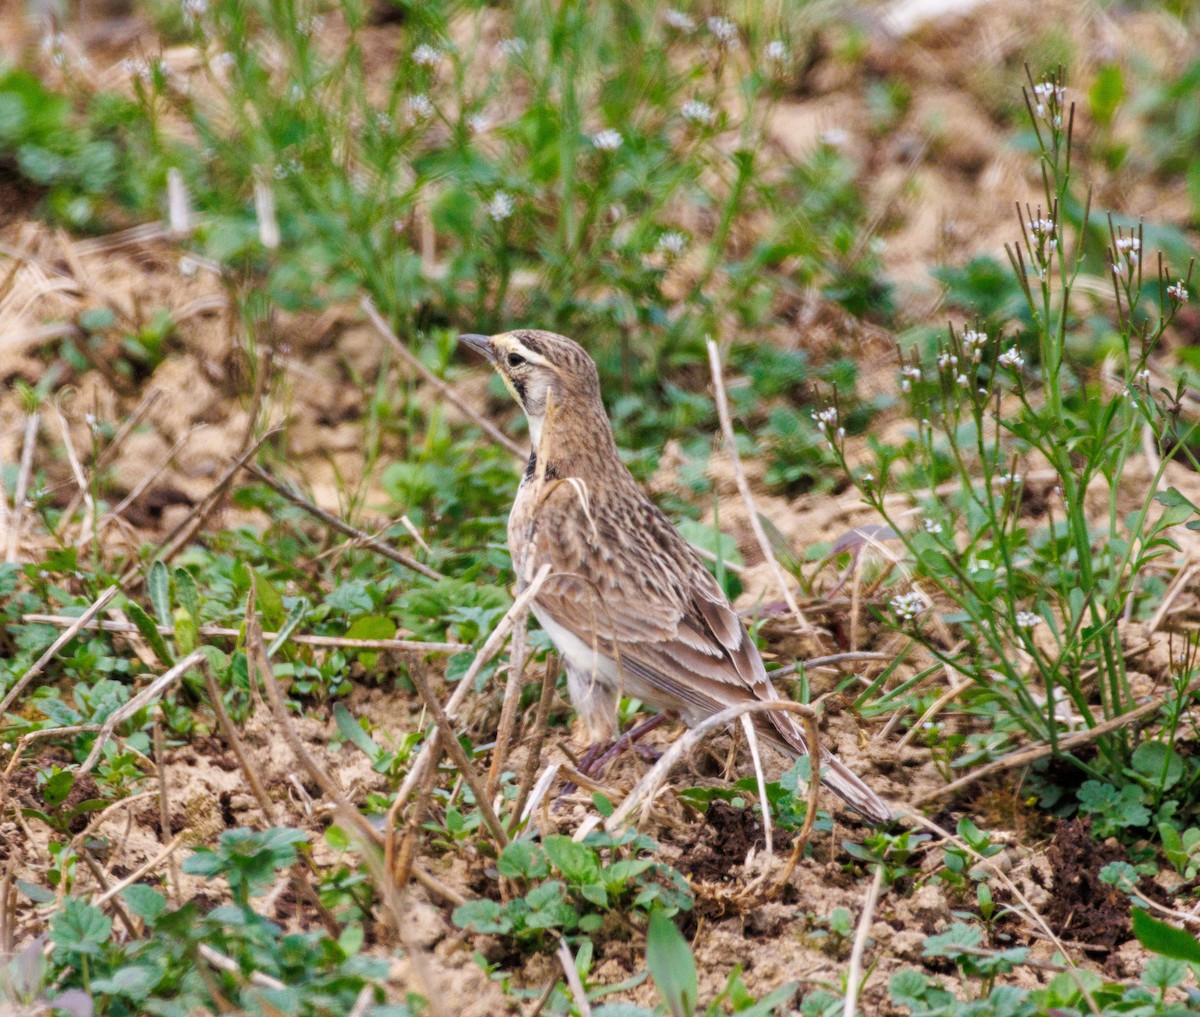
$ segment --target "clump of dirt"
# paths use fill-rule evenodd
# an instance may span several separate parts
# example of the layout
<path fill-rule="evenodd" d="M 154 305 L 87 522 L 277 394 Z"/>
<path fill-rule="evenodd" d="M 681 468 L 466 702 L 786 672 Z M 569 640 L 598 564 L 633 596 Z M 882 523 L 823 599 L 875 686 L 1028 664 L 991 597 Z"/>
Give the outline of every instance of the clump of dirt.
<path fill-rule="evenodd" d="M 1046 851 L 1045 860 L 1052 874 L 1049 899 L 1044 914 L 1055 933 L 1063 938 L 1112 949 L 1133 938 L 1129 899 L 1126 893 L 1117 886 L 1100 881 L 1100 872 L 1108 864 L 1127 860 L 1125 850 L 1115 840 L 1097 841 L 1092 834 L 1091 818 L 1077 818 L 1059 823 L 1054 837 Z M 1141 879 L 1138 890 L 1157 901 L 1163 894 L 1151 880 Z"/>
<path fill-rule="evenodd" d="M 709 804 L 694 847 L 681 858 L 680 868 L 690 879 L 713 883 L 727 883 L 739 879 L 750 849 L 760 849 L 766 845 L 761 821 L 750 810 L 736 808 L 721 800 L 714 800 Z"/>

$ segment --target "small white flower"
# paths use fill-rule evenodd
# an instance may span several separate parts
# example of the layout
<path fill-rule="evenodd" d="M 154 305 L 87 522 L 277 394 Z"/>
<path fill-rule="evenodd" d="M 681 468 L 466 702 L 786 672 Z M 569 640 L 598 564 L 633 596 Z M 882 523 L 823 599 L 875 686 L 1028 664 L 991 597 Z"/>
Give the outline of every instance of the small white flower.
<path fill-rule="evenodd" d="M 1149 369 L 1144 369 L 1137 373 L 1136 378 L 1137 383 L 1144 386 L 1148 386 L 1151 377 Z"/>
<path fill-rule="evenodd" d="M 617 150 L 623 142 L 623 138 L 620 132 L 614 129 L 609 128 L 600 131 L 591 136 L 591 144 L 598 150 L 607 152 L 611 152 Z"/>
<path fill-rule="evenodd" d="M 226 51 L 218 54 L 214 59 L 214 66 L 219 70 L 227 69 L 233 66 L 237 60 L 231 52 Z"/>
<path fill-rule="evenodd" d="M 146 60 L 139 58 L 124 58 L 120 64 L 121 68 L 132 78 L 139 78 L 145 83 L 149 83 L 151 76 L 151 66 Z"/>
<path fill-rule="evenodd" d="M 1053 235 L 1055 228 L 1055 224 L 1053 220 L 1048 218 L 1039 218 L 1031 220 L 1027 225 L 1030 232 L 1035 238 L 1047 238 Z"/>
<path fill-rule="evenodd" d="M 851 140 L 851 134 L 846 129 L 838 127 L 832 127 L 823 131 L 820 136 L 820 142 L 827 147 L 835 149 L 840 149 L 846 147 Z"/>
<path fill-rule="evenodd" d="M 96 416 L 90 413 L 85 413 L 84 417 L 86 425 L 93 430 L 97 429 L 98 423 Z"/>
<path fill-rule="evenodd" d="M 499 53 L 504 56 L 510 58 L 514 58 L 524 54 L 527 48 L 527 44 L 524 39 L 516 38 L 508 38 L 500 41 L 497 46 Z"/>
<path fill-rule="evenodd" d="M 420 93 L 406 98 L 404 105 L 407 120 L 411 124 L 431 118 L 436 111 L 433 104 L 426 94 Z"/>
<path fill-rule="evenodd" d="M 510 218 L 515 210 L 515 201 L 512 195 L 504 191 L 496 191 L 486 206 L 487 213 L 494 222 L 501 222 Z"/>
<path fill-rule="evenodd" d="M 933 519 L 926 517 L 923 521 L 924 528 L 929 534 L 936 535 L 942 533 L 942 527 L 941 523 Z"/>
<path fill-rule="evenodd" d="M 377 127 L 381 130 L 386 130 L 392 127 L 392 119 L 385 111 L 377 111 L 374 115 L 374 121 Z"/>
<path fill-rule="evenodd" d="M 675 257 L 683 253 L 687 246 L 687 237 L 679 231 L 667 231 L 658 238 L 657 249 L 670 256 Z"/>
<path fill-rule="evenodd" d="M 1020 370 L 1024 365 L 1024 358 L 1015 346 L 1004 351 L 998 356 L 997 361 L 1000 366 L 1007 367 L 1016 370 Z"/>
<path fill-rule="evenodd" d="M 831 406 L 818 411 L 812 411 L 811 416 L 815 423 L 818 430 L 823 434 L 825 434 L 827 427 L 837 424 L 838 420 L 838 412 L 836 407 Z"/>
<path fill-rule="evenodd" d="M 430 68 L 436 67 L 442 60 L 444 55 L 441 50 L 431 45 L 423 43 L 414 49 L 412 55 L 413 62 L 419 66 Z"/>
<path fill-rule="evenodd" d="M 302 19 L 298 20 L 296 27 L 299 34 L 306 37 L 319 33 L 324 26 L 325 20 L 323 16 L 319 15 L 314 15 L 306 19 Z"/>
<path fill-rule="evenodd" d="M 961 373 L 956 376 L 955 381 L 956 384 L 961 387 L 966 387 L 970 385 L 970 380 L 966 374 Z"/>
<path fill-rule="evenodd" d="M 956 355 L 945 351 L 940 353 L 937 358 L 937 362 L 939 369 L 945 370 L 949 369 L 956 368 L 958 364 L 958 359 Z"/>
<path fill-rule="evenodd" d="M 764 47 L 764 58 L 768 63 L 777 64 L 783 64 L 787 62 L 789 58 L 789 52 L 788 48 L 784 42 L 780 40 L 772 40 Z"/>
<path fill-rule="evenodd" d="M 1140 239 L 1131 235 L 1130 237 L 1119 237 L 1116 241 L 1116 247 L 1119 253 L 1140 252 Z"/>
<path fill-rule="evenodd" d="M 490 120 L 481 112 L 469 115 L 466 119 L 467 126 L 472 133 L 480 135 L 485 134 L 489 131 L 491 125 Z"/>
<path fill-rule="evenodd" d="M 910 622 L 927 609 L 924 599 L 918 592 L 908 592 L 910 593 L 895 595 L 890 602 L 890 606 L 901 622 Z"/>
<path fill-rule="evenodd" d="M 1171 299 L 1178 303 L 1183 303 L 1187 301 L 1190 294 L 1182 282 L 1178 281 L 1167 287 L 1166 292 Z"/>
<path fill-rule="evenodd" d="M 182 13 L 184 22 L 187 27 L 192 27 L 202 19 L 208 12 L 208 0 L 183 0 L 182 7 Z"/>
<path fill-rule="evenodd" d="M 48 33 L 42 38 L 41 47 L 43 53 L 48 54 L 61 50 L 66 46 L 67 38 L 64 33 L 59 32 L 55 33 Z"/>
<path fill-rule="evenodd" d="M 667 25 L 677 30 L 685 33 L 689 33 L 695 30 L 696 25 L 694 20 L 683 12 L 677 9 L 669 9 L 664 15 L 664 20 Z"/>
<path fill-rule="evenodd" d="M 1025 629 L 1030 630 L 1040 625 L 1043 621 L 1042 617 L 1032 612 L 1024 611 L 1019 611 L 1014 618 L 1018 627 Z"/>
<path fill-rule="evenodd" d="M 996 479 L 996 485 L 1003 488 L 1020 484 L 1023 478 L 1019 472 L 1012 472 L 999 475 Z"/>
<path fill-rule="evenodd" d="M 716 115 L 711 105 L 700 100 L 691 99 L 685 102 L 680 109 L 681 116 L 690 123 L 700 125 L 710 125 L 715 121 Z"/>
<path fill-rule="evenodd" d="M 721 45 L 730 48 L 736 47 L 738 43 L 738 30 L 734 22 L 724 17 L 712 16 L 707 19 L 706 24 L 709 30 Z"/>

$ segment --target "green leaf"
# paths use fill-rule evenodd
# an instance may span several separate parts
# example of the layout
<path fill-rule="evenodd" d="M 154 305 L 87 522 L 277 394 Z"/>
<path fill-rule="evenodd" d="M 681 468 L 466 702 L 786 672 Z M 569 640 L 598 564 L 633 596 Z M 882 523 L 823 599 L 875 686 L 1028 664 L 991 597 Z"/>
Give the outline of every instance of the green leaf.
<path fill-rule="evenodd" d="M 698 998 L 698 986 L 695 962 L 689 945 L 676 926 L 661 910 L 656 909 L 650 914 L 646 951 L 646 963 L 652 977 L 672 1017 L 689 1017 L 694 1013 Z"/>
<path fill-rule="evenodd" d="M 66 954 L 100 956 L 102 945 L 108 941 L 113 922 L 99 909 L 77 898 L 67 898 L 62 911 L 50 920 L 50 937 L 55 947 L 56 955 Z"/>
<path fill-rule="evenodd" d="M 338 729 L 344 738 L 352 743 L 362 751 L 372 762 L 376 761 L 384 750 L 374 741 L 342 703 L 335 703 L 333 711 L 334 718 Z"/>
<path fill-rule="evenodd" d="M 1147 741 L 1138 746 L 1133 755 L 1131 761 L 1135 771 L 1145 777 L 1156 787 L 1160 785 L 1164 789 L 1170 788 L 1182 778 L 1184 773 L 1184 762 L 1169 744 L 1159 741 Z"/>
<path fill-rule="evenodd" d="M 486 899 L 480 899 L 467 902 L 457 907 L 453 912 L 452 919 L 457 926 L 483 934 L 503 935 L 512 931 L 512 921 L 503 915 L 500 905 L 494 901 Z"/>
<path fill-rule="evenodd" d="M 551 863 L 559 870 L 569 883 L 579 886 L 598 882 L 600 870 L 595 853 L 592 849 L 574 841 L 569 837 L 558 835 L 552 835 L 543 838 L 543 847 Z"/>
<path fill-rule="evenodd" d="M 1112 122 L 1116 109 L 1124 98 L 1125 89 L 1123 72 L 1117 63 L 1107 63 L 1100 67 L 1089 93 L 1090 108 L 1094 119 L 1102 126 L 1109 126 Z"/>
<path fill-rule="evenodd" d="M 179 603 L 187 612 L 196 626 L 200 626 L 200 597 L 196 583 L 190 572 L 183 568 L 176 568 L 174 575 L 176 593 Z"/>
<path fill-rule="evenodd" d="M 145 884 L 133 884 L 123 890 L 121 895 L 130 910 L 148 924 L 152 925 L 166 911 L 167 903 L 164 896 Z"/>
<path fill-rule="evenodd" d="M 1155 954 L 1195 964 L 1200 964 L 1200 940 L 1188 932 L 1151 917 L 1144 909 L 1135 907 L 1132 911 L 1132 922 L 1134 935 L 1141 944 Z"/>
<path fill-rule="evenodd" d="M 1200 513 L 1200 508 L 1193 503 L 1175 488 L 1171 487 L 1165 491 L 1155 495 L 1155 501 L 1167 507 L 1154 524 L 1154 531 L 1156 532 L 1187 520 L 1192 516 Z"/>
<path fill-rule="evenodd" d="M 64 802 L 74 785 L 75 777 L 74 773 L 69 771 L 61 771 L 50 776 L 46 781 L 42 789 L 43 800 L 52 808 L 56 808 Z"/>
<path fill-rule="evenodd" d="M 141 606 L 135 602 L 129 600 L 125 607 L 126 613 L 133 622 L 141 635 L 150 646 L 162 664 L 171 667 L 174 663 L 173 657 L 155 623 Z"/>
<path fill-rule="evenodd" d="M 550 873 L 542 849 L 531 841 L 525 840 L 517 840 L 509 843 L 502 851 L 497 865 L 499 873 L 507 878 L 529 880 L 543 878 Z"/>
<path fill-rule="evenodd" d="M 260 572 L 256 572 L 255 577 L 258 597 L 257 602 L 265 623 L 264 628 L 268 630 L 277 632 L 284 626 L 287 619 L 287 614 L 282 597 L 272 583 Z"/>
<path fill-rule="evenodd" d="M 173 623 L 170 604 L 170 576 L 167 566 L 160 560 L 155 560 L 151 565 L 147 579 L 147 592 L 154 612 L 159 622 L 167 627 Z"/>

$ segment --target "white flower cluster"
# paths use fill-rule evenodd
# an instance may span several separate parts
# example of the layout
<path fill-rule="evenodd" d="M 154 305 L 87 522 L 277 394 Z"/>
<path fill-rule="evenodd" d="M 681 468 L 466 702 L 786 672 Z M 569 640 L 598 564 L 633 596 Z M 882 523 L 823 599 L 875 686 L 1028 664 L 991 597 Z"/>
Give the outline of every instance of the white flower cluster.
<path fill-rule="evenodd" d="M 1036 238 L 1048 238 L 1053 236 L 1055 229 L 1055 224 L 1054 220 L 1047 218 L 1037 218 L 1028 222 L 1028 228 L 1031 234 Z"/>
<path fill-rule="evenodd" d="M 1003 473 L 997 477 L 995 482 L 998 487 L 1004 488 L 1019 485 L 1023 478 L 1019 472 Z"/>
<path fill-rule="evenodd" d="M 696 23 L 692 18 L 683 12 L 677 9 L 669 9 L 664 15 L 664 20 L 667 25 L 679 31 L 686 33 L 690 33 L 696 29 Z"/>
<path fill-rule="evenodd" d="M 1016 347 L 1011 347 L 1000 354 L 997 359 L 998 364 L 1003 367 L 1007 367 L 1019 371 L 1025 364 L 1024 358 Z"/>
<path fill-rule="evenodd" d="M 707 19 L 706 23 L 709 30 L 721 46 L 730 49 L 736 48 L 739 42 L 737 25 L 725 17 L 712 16 Z"/>
<path fill-rule="evenodd" d="M 845 426 L 840 426 L 838 412 L 836 407 L 831 406 L 818 411 L 813 411 L 811 415 L 817 429 L 826 440 L 830 449 L 834 449 L 834 441 L 844 439 L 846 435 Z M 832 430 L 836 427 L 836 431 Z"/>
<path fill-rule="evenodd" d="M 1061 113 L 1065 97 L 1065 90 L 1060 84 L 1047 80 L 1034 86 L 1035 108 L 1036 114 L 1051 123 L 1054 128 L 1062 128 L 1062 118 Z"/>
<path fill-rule="evenodd" d="M 907 393 L 911 390 L 912 382 L 920 382 L 922 378 L 921 368 L 909 365 L 902 368 L 900 372 L 900 384 L 901 390 Z"/>
<path fill-rule="evenodd" d="M 515 201 L 512 195 L 502 190 L 495 192 L 485 207 L 488 215 L 494 222 L 503 222 L 511 217 L 515 209 Z"/>
<path fill-rule="evenodd" d="M 946 370 L 956 368 L 958 364 L 958 357 L 954 354 L 947 351 L 943 351 L 938 354 L 937 363 L 940 370 Z"/>
<path fill-rule="evenodd" d="M 986 333 L 970 330 L 965 330 L 962 336 L 962 344 L 964 352 L 970 354 L 971 361 L 977 364 L 981 362 L 983 349 L 988 344 L 988 337 Z"/>
<path fill-rule="evenodd" d="M 419 66 L 430 68 L 436 67 L 442 60 L 444 55 L 441 50 L 431 45 L 423 43 L 415 48 L 412 54 L 412 61 Z"/>
<path fill-rule="evenodd" d="M 194 27 L 208 12 L 208 0 L 183 0 L 181 7 L 182 14 L 185 25 L 189 28 Z"/>
<path fill-rule="evenodd" d="M 687 237 L 679 231 L 669 231 L 664 233 L 658 238 L 657 245 L 658 250 L 670 256 L 677 256 L 683 253 L 687 246 Z"/>
<path fill-rule="evenodd" d="M 405 100 L 404 107 L 407 121 L 412 124 L 431 118 L 435 112 L 435 107 L 427 95 L 420 93 L 409 97 Z"/>
<path fill-rule="evenodd" d="M 146 60 L 139 58 L 124 58 L 120 64 L 121 68 L 132 78 L 137 78 L 141 80 L 145 83 L 149 83 L 151 79 L 151 66 Z"/>
<path fill-rule="evenodd" d="M 1014 618 L 1018 627 L 1028 630 L 1031 630 L 1041 624 L 1043 620 L 1040 616 L 1032 612 L 1024 611 L 1019 611 Z"/>
<path fill-rule="evenodd" d="M 611 128 L 600 131 L 591 136 L 591 144 L 598 150 L 608 152 L 616 151 L 624 141 L 620 132 Z"/>
<path fill-rule="evenodd" d="M 500 41 L 497 45 L 497 49 L 501 55 L 510 58 L 518 57 L 526 51 L 527 47 L 525 40 L 518 38 L 508 38 Z"/>
<path fill-rule="evenodd" d="M 1189 292 L 1182 282 L 1176 281 L 1175 283 L 1168 286 L 1166 290 L 1167 295 L 1173 300 L 1178 303 L 1183 303 L 1187 301 L 1189 297 Z"/>
<path fill-rule="evenodd" d="M 1127 237 L 1118 237 L 1115 241 L 1115 246 L 1112 253 L 1113 271 L 1119 278 L 1130 278 L 1140 259 L 1140 251 L 1141 243 L 1140 238 L 1131 235 Z"/>
<path fill-rule="evenodd" d="M 307 18 L 302 18 L 297 21 L 296 26 L 297 32 L 302 36 L 308 37 L 319 33 L 325 25 L 325 18 L 321 15 L 314 15 Z"/>
<path fill-rule="evenodd" d="M 481 111 L 468 116 L 466 119 L 467 126 L 472 133 L 481 135 L 486 133 L 490 128 L 491 124 L 488 118 Z"/>
<path fill-rule="evenodd" d="M 710 125 L 715 121 L 716 115 L 712 106 L 700 100 L 693 99 L 685 102 L 680 109 L 680 115 L 690 123 L 698 125 Z"/>
<path fill-rule="evenodd" d="M 901 622 L 911 622 L 926 609 L 925 601 L 919 593 L 911 592 L 898 595 L 891 599 L 890 606 Z"/>
<path fill-rule="evenodd" d="M 789 59 L 789 52 L 788 48 L 784 42 L 780 40 L 772 40 L 764 47 L 764 58 L 767 63 L 781 65 L 786 63 Z"/>
<path fill-rule="evenodd" d="M 923 521 L 924 528 L 926 532 L 932 535 L 937 535 L 941 533 L 943 529 L 941 523 L 927 516 Z"/>

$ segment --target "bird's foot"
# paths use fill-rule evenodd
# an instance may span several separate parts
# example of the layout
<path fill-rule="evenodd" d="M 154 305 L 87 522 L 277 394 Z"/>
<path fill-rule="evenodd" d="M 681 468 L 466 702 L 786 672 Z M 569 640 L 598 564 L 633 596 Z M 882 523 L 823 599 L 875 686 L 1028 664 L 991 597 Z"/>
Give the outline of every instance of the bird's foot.
<path fill-rule="evenodd" d="M 580 758 L 577 767 L 579 773 L 592 778 L 599 777 L 616 758 L 624 751 L 631 748 L 642 758 L 652 762 L 660 758 L 661 753 L 651 746 L 639 744 L 639 739 L 662 724 L 668 719 L 666 714 L 656 714 L 635 726 L 611 742 L 601 742 L 591 745 Z M 579 785 L 569 781 L 560 793 L 559 800 L 577 790 Z"/>

